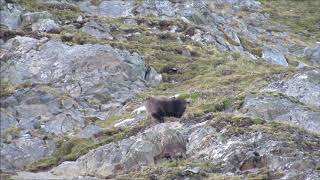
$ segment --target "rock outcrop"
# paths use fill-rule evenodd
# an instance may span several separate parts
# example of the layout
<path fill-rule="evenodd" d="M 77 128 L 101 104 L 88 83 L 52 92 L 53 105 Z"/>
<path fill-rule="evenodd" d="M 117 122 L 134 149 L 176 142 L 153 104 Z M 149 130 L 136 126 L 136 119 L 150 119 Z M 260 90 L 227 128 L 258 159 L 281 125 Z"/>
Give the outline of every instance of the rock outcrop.
<path fill-rule="evenodd" d="M 24 1 L 0 0 L 1 9 L 0 56 L 0 91 L 0 149 L 0 178 L 25 179 L 103 179 L 107 178 L 122 179 L 234 179 L 319 179 L 320 155 L 320 91 L 319 46 L 312 40 L 308 41 L 284 25 L 275 23 L 264 4 L 269 2 L 253 0 L 112 0 Z M 170 117 L 160 124 L 147 117 L 143 103 L 147 96 L 171 96 L 178 93 L 190 103 L 182 117 Z"/>
<path fill-rule="evenodd" d="M 1 97 L 1 125 L 2 139 L 7 139 L 6 131 L 11 128 L 15 128 L 22 132 L 34 131 L 39 130 L 44 131 L 41 136 L 51 133 L 58 135 L 67 133 L 76 134 L 76 132 L 84 128 L 84 131 L 92 131 L 86 128 L 85 118 L 96 118 L 105 121 L 112 112 L 118 109 L 136 94 L 142 90 L 148 85 L 153 85 L 159 83 L 160 75 L 153 71 L 147 80 L 146 77 L 150 72 L 139 55 L 114 49 L 106 45 L 82 45 L 70 46 L 55 40 L 40 40 L 24 37 L 17 37 L 8 41 L 4 46 L 4 51 L 13 55 L 7 60 L 1 62 L 1 86 L 9 91 L 7 95 Z M 3 148 L 15 146 L 13 141 L 13 144 L 3 144 Z M 81 132 L 80 138 L 85 134 L 91 135 L 94 133 L 86 132 Z M 37 138 L 38 135 L 32 134 L 30 139 Z M 10 159 L 5 152 L 3 153 L 4 158 Z M 20 164 L 28 164 L 32 160 L 28 160 Z M 39 157 L 33 160 L 39 159 L 45 155 L 39 155 Z M 25 152 L 29 156 L 30 150 Z M 17 165 L 16 168 L 21 168 L 21 165 Z M 94 128 L 96 133 L 99 128 Z M 48 151 L 47 156 L 52 151 Z"/>

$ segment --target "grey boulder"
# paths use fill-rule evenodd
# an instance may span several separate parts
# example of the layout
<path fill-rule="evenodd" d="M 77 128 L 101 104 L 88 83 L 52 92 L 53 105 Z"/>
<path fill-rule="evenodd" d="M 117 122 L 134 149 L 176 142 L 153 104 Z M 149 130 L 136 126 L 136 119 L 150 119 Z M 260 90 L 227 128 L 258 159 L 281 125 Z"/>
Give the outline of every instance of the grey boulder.
<path fill-rule="evenodd" d="M 246 97 L 242 108 L 242 112 L 248 115 L 261 118 L 270 121 L 276 120 L 277 121 L 299 126 L 307 130 L 314 132 L 319 132 L 320 128 L 320 111 L 313 110 L 301 104 L 295 100 L 281 95 L 260 94 L 256 95 L 251 95 Z"/>
<path fill-rule="evenodd" d="M 100 39 L 112 39 L 114 38 L 110 35 L 110 31 L 109 27 L 106 26 L 98 23 L 99 22 L 94 21 L 90 21 L 86 23 L 85 23 L 81 29 L 81 31 L 88 34 Z"/>
<path fill-rule="evenodd" d="M 295 97 L 295 98 L 309 106 L 319 109 L 320 107 L 320 70 L 318 69 L 313 69 L 309 70 L 302 70 L 297 72 L 290 78 L 286 80 L 283 80 L 275 82 L 267 86 L 260 91 L 267 92 L 276 92 L 286 94 L 284 95 Z"/>
<path fill-rule="evenodd" d="M 178 123 L 162 123 L 151 128 L 136 136 L 117 142 L 110 143 L 91 151 L 74 162 L 65 162 L 52 170 L 52 173 L 56 175 L 67 175 L 69 176 L 86 175 L 105 178 L 110 177 L 118 173 L 141 169 L 141 167 L 154 163 L 154 158 L 159 155 L 166 146 L 170 146 L 185 147 L 186 143 L 185 137 L 178 130 L 181 125 Z"/>
<path fill-rule="evenodd" d="M 50 19 L 41 19 L 36 22 L 37 23 L 32 24 L 32 31 L 47 32 L 55 32 L 59 30 L 59 26 L 54 20 Z"/>
<path fill-rule="evenodd" d="M 1 10 L 0 12 L 1 20 L 0 24 L 6 26 L 11 30 L 17 29 L 21 24 L 21 20 L 22 10 L 18 5 L 11 3 L 1 2 Z"/>
<path fill-rule="evenodd" d="M 265 47 L 263 50 L 262 54 L 262 58 L 266 60 L 268 62 L 272 64 L 276 64 L 286 66 L 288 66 L 287 60 L 286 59 L 282 53 L 278 50 L 273 48 Z"/>

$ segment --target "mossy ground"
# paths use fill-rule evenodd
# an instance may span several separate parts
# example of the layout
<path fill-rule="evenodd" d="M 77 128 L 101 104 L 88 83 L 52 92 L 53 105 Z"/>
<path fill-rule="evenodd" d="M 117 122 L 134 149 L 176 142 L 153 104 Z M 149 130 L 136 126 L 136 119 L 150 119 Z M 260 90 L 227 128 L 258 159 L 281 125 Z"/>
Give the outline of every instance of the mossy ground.
<path fill-rule="evenodd" d="M 320 1 L 316 0 L 259 0 L 263 3 L 264 11 L 271 15 L 271 21 L 284 25 L 288 26 L 287 30 L 292 33 L 297 35 L 305 41 L 309 41 L 314 43 L 320 40 L 320 18 L 319 13 L 320 5 Z"/>
<path fill-rule="evenodd" d="M 52 7 L 44 5 L 41 2 L 43 1 L 39 0 L 17 0 L 16 2 L 29 11 L 34 12 L 43 11 L 47 11 L 51 13 L 54 17 L 60 20 L 74 20 L 80 15 L 82 15 L 79 8 L 78 7 L 62 9 L 59 9 Z"/>
<path fill-rule="evenodd" d="M 95 135 L 94 137 L 86 139 L 82 138 L 76 138 L 72 137 L 72 138 L 65 137 L 58 139 L 57 149 L 52 155 L 43 159 L 37 161 L 24 168 L 28 171 L 36 171 L 48 169 L 57 165 L 64 161 L 73 161 L 80 157 L 80 156 L 85 154 L 89 152 L 89 150 L 93 149 L 108 143 L 121 140 L 137 134 L 139 132 L 145 129 L 145 124 L 141 123 L 142 124 L 135 127 L 122 130 L 111 128 L 107 128 L 103 131 Z"/>

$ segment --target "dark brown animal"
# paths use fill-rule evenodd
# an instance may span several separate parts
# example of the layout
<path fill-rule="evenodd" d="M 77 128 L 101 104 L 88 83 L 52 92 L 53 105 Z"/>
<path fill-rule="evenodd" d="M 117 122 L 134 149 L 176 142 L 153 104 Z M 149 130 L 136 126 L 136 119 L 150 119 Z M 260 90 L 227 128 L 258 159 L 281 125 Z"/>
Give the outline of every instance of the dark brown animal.
<path fill-rule="evenodd" d="M 172 98 L 160 97 L 148 97 L 146 100 L 145 105 L 147 113 L 153 117 L 155 119 L 161 123 L 165 122 L 164 121 L 164 117 L 172 117 L 181 118 L 186 109 L 187 103 L 184 99 L 177 98 L 173 97 Z"/>
<path fill-rule="evenodd" d="M 168 144 L 164 146 L 161 152 L 161 153 L 154 157 L 154 159 L 155 165 L 159 160 L 163 159 L 170 160 L 179 160 L 177 159 L 186 157 L 186 146 L 181 144 Z"/>

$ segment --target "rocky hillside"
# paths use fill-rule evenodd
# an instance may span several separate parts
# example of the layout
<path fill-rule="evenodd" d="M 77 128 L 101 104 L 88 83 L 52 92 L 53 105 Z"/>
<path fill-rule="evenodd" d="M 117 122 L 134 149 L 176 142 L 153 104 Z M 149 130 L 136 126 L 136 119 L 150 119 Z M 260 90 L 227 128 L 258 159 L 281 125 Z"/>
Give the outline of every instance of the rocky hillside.
<path fill-rule="evenodd" d="M 306 0 L 302 1 L 288 0 L 269 1 L 265 0 L 0 0 L 1 8 L 0 45 L 1 81 L 0 112 L 1 166 L 0 171 L 1 179 L 306 179 L 311 180 L 320 179 L 320 18 L 317 12 L 320 8 L 320 1 Z M 191 102 L 182 118 L 166 118 L 164 124 L 147 117 L 142 105 L 145 99 L 149 95 L 179 96 Z"/>

